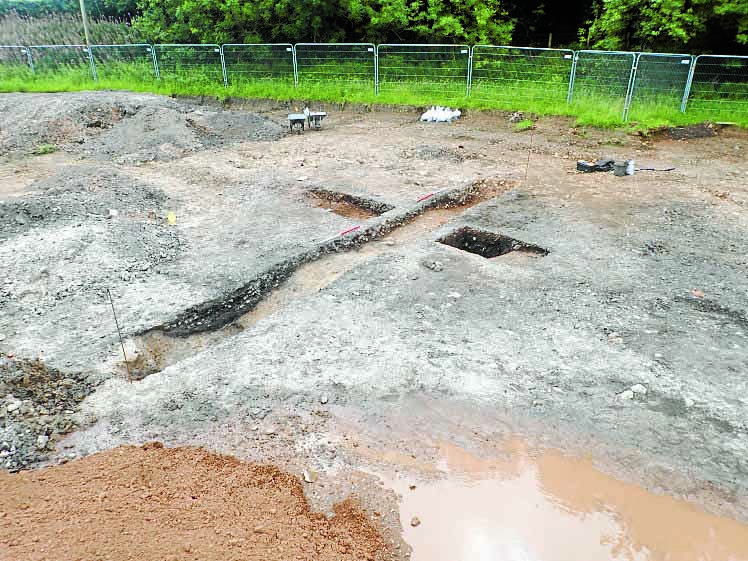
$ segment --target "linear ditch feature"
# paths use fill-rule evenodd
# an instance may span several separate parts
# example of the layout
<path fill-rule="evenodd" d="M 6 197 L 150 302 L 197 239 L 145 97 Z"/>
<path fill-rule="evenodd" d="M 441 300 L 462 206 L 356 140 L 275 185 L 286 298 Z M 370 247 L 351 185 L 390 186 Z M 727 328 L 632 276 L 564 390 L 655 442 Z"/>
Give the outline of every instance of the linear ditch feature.
<path fill-rule="evenodd" d="M 366 227 L 341 237 L 320 243 L 311 249 L 273 266 L 231 293 L 185 310 L 172 321 L 135 334 L 128 342 L 133 344 L 136 356 L 128 362 L 134 380 L 140 380 L 252 326 L 258 321 L 284 307 L 293 300 L 316 293 L 350 270 L 372 257 L 393 250 L 393 244 L 406 243 L 440 227 L 465 209 L 495 197 L 511 189 L 514 184 L 501 180 L 488 180 L 482 179 L 468 186 L 439 193 L 399 214 L 373 218 Z M 378 240 L 384 243 L 368 243 Z"/>
<path fill-rule="evenodd" d="M 317 207 L 323 208 L 346 218 L 367 219 L 384 214 L 394 209 L 395 207 L 386 203 L 354 195 L 318 188 L 308 190 L 308 195 Z"/>
<path fill-rule="evenodd" d="M 513 252 L 518 252 L 538 256 L 544 256 L 550 253 L 547 249 L 500 234 L 468 227 L 462 227 L 436 240 L 440 243 L 489 259 L 501 256 Z"/>

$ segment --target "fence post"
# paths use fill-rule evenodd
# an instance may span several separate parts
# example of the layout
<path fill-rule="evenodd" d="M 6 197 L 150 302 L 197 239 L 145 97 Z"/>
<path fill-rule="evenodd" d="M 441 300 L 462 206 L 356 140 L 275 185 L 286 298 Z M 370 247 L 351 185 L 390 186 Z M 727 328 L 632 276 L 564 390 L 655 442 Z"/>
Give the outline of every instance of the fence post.
<path fill-rule="evenodd" d="M 224 87 L 227 88 L 228 86 L 228 82 L 227 73 L 224 56 L 223 50 L 223 46 L 222 44 L 219 48 L 220 60 L 221 64 Z"/>
<path fill-rule="evenodd" d="M 374 75 L 375 96 L 379 94 L 379 52 L 378 45 L 375 45 L 374 58 L 374 71 L 375 77 Z"/>
<path fill-rule="evenodd" d="M 469 47 L 468 60 L 467 78 L 467 82 L 466 97 L 470 97 L 472 82 L 473 57 L 475 45 L 472 47 Z"/>
<path fill-rule="evenodd" d="M 295 88 L 298 87 L 299 80 L 298 79 L 298 67 L 296 49 L 295 43 L 292 47 L 293 72 L 294 86 Z"/>
<path fill-rule="evenodd" d="M 641 53 L 636 53 L 634 57 L 626 95 L 624 102 L 624 107 L 622 119 L 624 123 L 628 121 L 628 115 L 634 91 L 636 80 L 639 60 L 641 56 Z"/>
<path fill-rule="evenodd" d="M 576 72 L 578 57 L 578 51 L 572 51 L 572 66 L 570 74 L 568 90 L 567 97 L 567 104 L 570 104 L 572 101 Z"/>
<path fill-rule="evenodd" d="M 90 66 L 92 75 L 94 81 L 98 81 L 92 49 L 90 44 L 84 48 L 85 53 L 87 51 Z"/>
<path fill-rule="evenodd" d="M 30 47 L 24 46 L 22 51 L 26 56 L 29 67 L 32 74 L 35 74 L 35 70 L 33 60 Z"/>
<path fill-rule="evenodd" d="M 680 109 L 681 113 L 685 113 L 691 89 L 696 65 L 701 55 L 695 57 L 691 56 L 691 64 L 687 80 L 685 87 Z"/>
<path fill-rule="evenodd" d="M 161 79 L 159 67 L 157 57 L 155 45 L 150 45 L 153 62 L 156 79 L 160 81 Z"/>

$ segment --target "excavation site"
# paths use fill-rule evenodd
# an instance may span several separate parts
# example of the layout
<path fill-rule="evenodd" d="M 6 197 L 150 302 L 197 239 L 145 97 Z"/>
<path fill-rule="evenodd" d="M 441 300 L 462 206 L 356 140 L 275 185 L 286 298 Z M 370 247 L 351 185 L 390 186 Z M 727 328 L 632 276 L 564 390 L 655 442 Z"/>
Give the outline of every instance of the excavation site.
<path fill-rule="evenodd" d="M 510 112 L 466 111 L 450 122 L 421 122 L 424 108 L 176 97 L 113 91 L 0 94 L 0 561 L 136 560 L 525 561 L 748 561 L 748 134 L 744 128 L 709 122 L 696 134 L 676 128 L 654 134 L 576 126 L 571 118 L 524 116 L 533 126 L 518 129 Z M 288 119 L 307 107 L 326 118 L 301 130 Z M 610 171 L 593 171 L 591 163 L 611 160 Z"/>

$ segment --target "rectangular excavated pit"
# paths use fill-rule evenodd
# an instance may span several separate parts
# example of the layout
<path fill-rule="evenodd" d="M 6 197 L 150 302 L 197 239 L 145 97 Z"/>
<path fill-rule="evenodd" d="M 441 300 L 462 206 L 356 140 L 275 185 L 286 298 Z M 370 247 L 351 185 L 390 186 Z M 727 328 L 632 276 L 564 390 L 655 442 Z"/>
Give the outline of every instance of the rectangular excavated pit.
<path fill-rule="evenodd" d="M 362 219 L 366 219 L 386 213 L 395 207 L 378 201 L 377 201 L 353 195 L 322 189 L 313 189 L 308 192 L 315 205 L 347 218 Z"/>
<path fill-rule="evenodd" d="M 504 235 L 468 227 L 462 227 L 436 240 L 440 243 L 487 258 L 493 258 L 513 252 L 520 252 L 531 255 L 544 256 L 548 254 L 548 250 L 535 245 L 520 241 Z"/>

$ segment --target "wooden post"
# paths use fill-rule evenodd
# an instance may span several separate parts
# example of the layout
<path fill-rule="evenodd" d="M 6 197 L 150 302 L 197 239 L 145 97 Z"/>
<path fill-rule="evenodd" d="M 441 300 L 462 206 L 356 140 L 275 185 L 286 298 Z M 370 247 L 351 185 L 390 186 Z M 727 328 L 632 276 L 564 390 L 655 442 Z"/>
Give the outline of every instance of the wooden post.
<path fill-rule="evenodd" d="M 90 38 L 88 17 L 85 4 L 85 0 L 80 0 L 80 9 L 83 22 L 84 30 L 85 37 L 86 47 L 90 47 L 91 43 Z"/>

